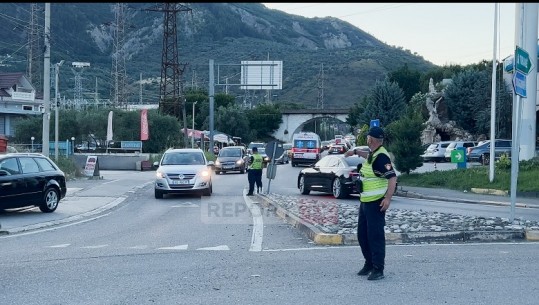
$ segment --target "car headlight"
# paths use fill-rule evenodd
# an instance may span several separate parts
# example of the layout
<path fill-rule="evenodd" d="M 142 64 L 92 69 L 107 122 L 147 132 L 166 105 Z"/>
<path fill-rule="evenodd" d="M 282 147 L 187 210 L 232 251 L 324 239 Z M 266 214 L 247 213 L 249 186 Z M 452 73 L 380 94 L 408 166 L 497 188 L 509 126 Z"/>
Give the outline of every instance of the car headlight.
<path fill-rule="evenodd" d="M 269 157 L 265 157 L 264 160 L 264 161 L 268 161 L 269 159 Z"/>
<path fill-rule="evenodd" d="M 216 160 L 215 163 L 215 165 L 220 165 L 220 164 L 219 160 Z"/>
<path fill-rule="evenodd" d="M 200 173 L 202 177 L 208 177 L 210 174 L 211 173 L 207 170 L 205 170 Z"/>
<path fill-rule="evenodd" d="M 157 178 L 165 178 L 166 176 L 166 174 L 162 172 L 158 171 L 156 173 Z"/>
<path fill-rule="evenodd" d="M 241 159 L 239 160 L 238 161 L 237 159 L 236 164 L 240 165 L 243 164 L 244 161 Z"/>

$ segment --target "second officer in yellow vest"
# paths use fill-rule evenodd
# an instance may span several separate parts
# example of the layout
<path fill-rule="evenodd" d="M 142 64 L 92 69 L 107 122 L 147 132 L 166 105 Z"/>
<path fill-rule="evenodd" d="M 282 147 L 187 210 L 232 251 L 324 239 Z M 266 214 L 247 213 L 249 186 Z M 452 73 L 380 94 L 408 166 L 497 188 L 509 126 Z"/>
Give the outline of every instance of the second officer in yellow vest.
<path fill-rule="evenodd" d="M 263 160 L 262 156 L 258 152 L 257 147 L 253 147 L 252 150 L 253 154 L 250 158 L 249 166 L 248 170 L 248 175 L 249 189 L 247 195 L 252 197 L 254 190 L 255 182 L 257 187 L 257 192 L 260 193 L 262 189 L 262 178 Z"/>
<path fill-rule="evenodd" d="M 360 195 L 360 205 L 358 219 L 358 227 L 357 231 L 358 239 L 365 262 L 363 267 L 358 273 L 359 276 L 368 275 L 368 280 L 378 280 L 384 278 L 385 250 L 385 212 L 389 207 L 393 195 L 396 189 L 397 179 L 396 174 L 394 170 L 387 150 L 382 146 L 384 137 L 383 129 L 379 127 L 372 127 L 369 131 L 367 137 L 367 144 L 371 152 L 358 151 L 348 151 L 345 156 L 356 154 L 366 158 L 360 170 L 362 185 L 362 191 Z"/>

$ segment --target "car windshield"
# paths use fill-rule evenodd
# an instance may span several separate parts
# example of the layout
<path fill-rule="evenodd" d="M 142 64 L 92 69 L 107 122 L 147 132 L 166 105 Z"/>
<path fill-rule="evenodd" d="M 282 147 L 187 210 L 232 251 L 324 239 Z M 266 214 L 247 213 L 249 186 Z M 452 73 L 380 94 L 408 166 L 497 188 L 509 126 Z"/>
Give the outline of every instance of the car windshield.
<path fill-rule="evenodd" d="M 455 148 L 457 146 L 457 142 L 453 142 L 449 144 L 447 148 Z"/>
<path fill-rule="evenodd" d="M 224 149 L 220 151 L 219 156 L 220 157 L 241 157 L 241 151 L 238 149 Z"/>
<path fill-rule="evenodd" d="M 165 154 L 163 158 L 162 165 L 201 165 L 205 164 L 203 155 L 201 153 L 191 152 L 170 152 Z"/>
<path fill-rule="evenodd" d="M 258 148 L 258 153 L 261 154 L 265 154 L 265 148 Z"/>
<path fill-rule="evenodd" d="M 438 146 L 438 144 L 432 144 L 427 148 L 430 149 L 436 149 Z"/>

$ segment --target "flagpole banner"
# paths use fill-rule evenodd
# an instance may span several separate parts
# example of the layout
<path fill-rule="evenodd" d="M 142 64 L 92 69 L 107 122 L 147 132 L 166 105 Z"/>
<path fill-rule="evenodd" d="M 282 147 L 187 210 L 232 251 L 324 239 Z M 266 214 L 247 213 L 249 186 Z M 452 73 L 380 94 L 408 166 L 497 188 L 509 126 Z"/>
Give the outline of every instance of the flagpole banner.
<path fill-rule="evenodd" d="M 113 140 L 113 129 L 112 125 L 113 115 L 113 111 L 110 111 L 108 117 L 107 134 L 107 139 L 106 137 L 107 143 Z"/>
<path fill-rule="evenodd" d="M 149 139 L 149 132 L 147 114 L 147 109 L 142 109 L 141 112 L 141 134 L 140 132 L 141 137 L 141 141 L 144 141 Z"/>

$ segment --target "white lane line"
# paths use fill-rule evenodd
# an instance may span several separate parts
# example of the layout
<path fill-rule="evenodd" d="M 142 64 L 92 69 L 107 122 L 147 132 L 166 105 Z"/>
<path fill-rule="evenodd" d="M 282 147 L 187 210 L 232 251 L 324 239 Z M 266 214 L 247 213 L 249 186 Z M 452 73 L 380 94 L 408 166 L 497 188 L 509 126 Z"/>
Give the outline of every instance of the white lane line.
<path fill-rule="evenodd" d="M 136 245 L 138 246 L 129 247 L 129 249 L 142 249 L 140 250 L 144 249 L 146 249 L 149 247 L 146 245 Z"/>
<path fill-rule="evenodd" d="M 253 230 L 252 234 L 251 245 L 249 251 L 262 251 L 263 233 L 263 220 L 262 213 L 260 209 L 257 205 L 253 204 L 253 201 L 246 195 L 248 190 L 244 189 L 243 192 L 244 201 L 249 209 L 253 218 Z"/>
<path fill-rule="evenodd" d="M 230 250 L 228 246 L 226 245 L 219 245 L 221 246 L 209 247 L 199 248 L 195 250 L 206 250 L 217 251 Z"/>
<path fill-rule="evenodd" d="M 103 244 L 105 245 L 99 245 L 87 246 L 81 247 L 79 248 L 86 249 L 94 249 L 103 248 L 108 246 L 108 244 Z"/>
<path fill-rule="evenodd" d="M 49 246 L 47 247 L 51 248 L 64 248 L 69 246 L 72 244 L 67 243 L 69 244 L 61 244 Z"/>
<path fill-rule="evenodd" d="M 114 179 L 116 180 L 112 180 L 107 182 L 103 182 L 102 185 L 108 184 L 121 180 L 119 179 Z"/>
<path fill-rule="evenodd" d="M 188 246 L 189 245 L 180 245 L 176 246 L 170 247 L 165 247 L 157 248 L 157 250 L 187 250 Z"/>

